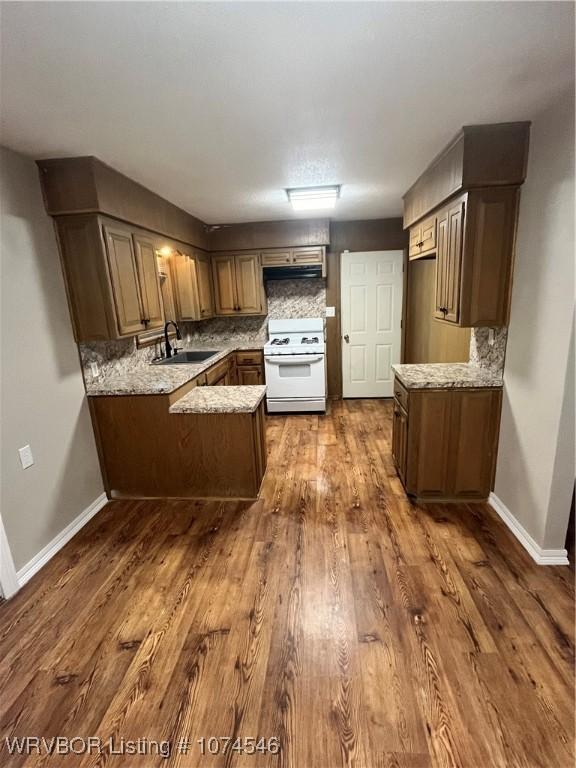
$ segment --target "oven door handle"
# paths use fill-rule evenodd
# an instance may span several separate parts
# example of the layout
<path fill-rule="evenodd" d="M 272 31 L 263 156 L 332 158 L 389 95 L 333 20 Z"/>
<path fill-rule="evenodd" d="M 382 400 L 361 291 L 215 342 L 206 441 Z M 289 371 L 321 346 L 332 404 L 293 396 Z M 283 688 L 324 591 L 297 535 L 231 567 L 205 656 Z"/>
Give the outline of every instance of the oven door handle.
<path fill-rule="evenodd" d="M 286 365 L 318 362 L 322 360 L 324 356 L 320 355 L 315 356 L 311 355 L 291 356 L 285 356 L 279 355 L 277 356 L 266 356 L 264 360 L 268 363 L 272 363 L 280 365 Z"/>

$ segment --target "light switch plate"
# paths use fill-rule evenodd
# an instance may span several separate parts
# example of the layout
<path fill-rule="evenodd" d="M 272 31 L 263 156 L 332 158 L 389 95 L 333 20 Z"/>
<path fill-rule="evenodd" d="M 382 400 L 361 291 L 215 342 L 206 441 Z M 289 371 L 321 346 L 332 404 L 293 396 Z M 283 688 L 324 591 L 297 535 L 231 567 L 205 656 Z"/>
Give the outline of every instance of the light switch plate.
<path fill-rule="evenodd" d="M 335 317 L 335 307 L 333 306 L 327 306 L 325 309 L 325 316 L 328 317 Z"/>
<path fill-rule="evenodd" d="M 19 454 L 22 467 L 24 469 L 28 468 L 34 464 L 34 460 L 30 445 L 26 445 L 19 449 Z"/>

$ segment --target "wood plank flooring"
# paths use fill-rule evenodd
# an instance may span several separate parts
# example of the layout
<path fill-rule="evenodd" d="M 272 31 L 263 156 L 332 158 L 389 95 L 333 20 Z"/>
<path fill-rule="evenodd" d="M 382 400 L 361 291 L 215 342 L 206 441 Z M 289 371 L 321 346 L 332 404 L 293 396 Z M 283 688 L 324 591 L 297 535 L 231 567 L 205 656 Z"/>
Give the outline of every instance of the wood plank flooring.
<path fill-rule="evenodd" d="M 574 575 L 571 567 L 537 567 L 490 509 L 483 505 L 412 505 L 405 497 L 391 462 L 391 404 L 385 401 L 333 402 L 328 416 L 268 417 L 269 463 L 260 500 L 254 503 L 214 502 L 110 502 L 14 599 L 0 606 L 0 764 L 8 766 L 262 766 L 288 768 L 423 768 L 461 766 L 472 768 L 568 768 L 574 761 Z M 104 751 L 81 755 L 46 754 L 9 755 L 4 736 L 101 737 Z M 200 737 L 259 738 L 278 737 L 280 754 L 201 754 Z M 171 756 L 112 754 L 108 739 L 119 749 L 123 738 L 171 741 Z M 178 750 L 179 739 L 191 742 Z"/>

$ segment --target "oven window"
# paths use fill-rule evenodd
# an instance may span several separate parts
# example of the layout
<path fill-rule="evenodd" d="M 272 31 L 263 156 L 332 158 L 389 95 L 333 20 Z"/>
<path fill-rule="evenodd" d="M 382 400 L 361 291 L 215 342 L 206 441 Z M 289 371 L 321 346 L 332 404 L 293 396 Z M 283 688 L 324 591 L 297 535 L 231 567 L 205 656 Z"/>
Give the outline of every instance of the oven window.
<path fill-rule="evenodd" d="M 311 368 L 310 364 L 302 363 L 304 364 L 295 364 L 279 365 L 279 377 L 284 378 L 299 378 L 310 377 L 311 373 Z"/>

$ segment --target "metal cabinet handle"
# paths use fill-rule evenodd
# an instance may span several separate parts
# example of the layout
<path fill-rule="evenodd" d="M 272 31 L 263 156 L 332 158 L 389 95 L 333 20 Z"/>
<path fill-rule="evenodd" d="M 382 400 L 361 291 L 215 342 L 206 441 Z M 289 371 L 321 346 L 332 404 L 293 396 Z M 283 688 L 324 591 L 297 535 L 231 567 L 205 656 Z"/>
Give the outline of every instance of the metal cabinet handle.
<path fill-rule="evenodd" d="M 345 334 L 343 338 L 347 344 L 350 342 L 350 339 L 348 334 Z"/>

